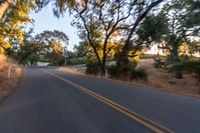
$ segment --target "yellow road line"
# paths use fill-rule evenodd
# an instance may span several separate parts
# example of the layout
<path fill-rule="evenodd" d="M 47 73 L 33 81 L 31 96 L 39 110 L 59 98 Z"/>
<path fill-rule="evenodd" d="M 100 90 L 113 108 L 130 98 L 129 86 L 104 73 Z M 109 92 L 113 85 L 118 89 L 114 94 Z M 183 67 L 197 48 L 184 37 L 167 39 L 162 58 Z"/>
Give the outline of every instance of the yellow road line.
<path fill-rule="evenodd" d="M 102 96 L 94 92 L 79 85 L 69 80 L 63 78 L 55 74 L 43 69 L 40 69 L 43 71 L 63 81 L 75 87 L 81 91 L 84 92 L 89 95 L 95 98 L 109 106 L 117 110 L 127 116 L 128 116 L 136 121 L 150 129 L 155 132 L 160 133 L 166 133 L 164 132 L 175 133 L 172 130 L 165 127 L 160 124 L 153 121 L 127 108 L 119 104 L 114 102 L 109 99 Z"/>

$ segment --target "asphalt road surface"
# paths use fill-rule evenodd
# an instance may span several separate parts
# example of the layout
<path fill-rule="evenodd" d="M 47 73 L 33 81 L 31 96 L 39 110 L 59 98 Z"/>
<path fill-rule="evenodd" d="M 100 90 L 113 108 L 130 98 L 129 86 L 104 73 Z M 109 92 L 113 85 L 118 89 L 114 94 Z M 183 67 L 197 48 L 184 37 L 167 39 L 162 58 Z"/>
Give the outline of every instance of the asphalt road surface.
<path fill-rule="evenodd" d="M 188 133 L 200 133 L 200 99 L 156 90 L 115 81 L 103 79 L 60 72 L 54 67 L 48 68 L 26 68 L 23 76 L 15 92 L 0 104 L 0 133 L 149 133 L 154 132 L 163 133 L 167 132 Z"/>

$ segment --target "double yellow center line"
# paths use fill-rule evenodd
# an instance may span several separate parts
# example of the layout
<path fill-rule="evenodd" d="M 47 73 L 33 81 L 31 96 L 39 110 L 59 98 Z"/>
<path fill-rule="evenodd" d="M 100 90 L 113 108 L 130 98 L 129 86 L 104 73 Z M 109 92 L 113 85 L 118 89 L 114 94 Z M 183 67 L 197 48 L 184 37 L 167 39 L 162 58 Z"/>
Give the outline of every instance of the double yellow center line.
<path fill-rule="evenodd" d="M 92 91 L 69 80 L 62 78 L 62 77 L 48 71 L 43 69 L 40 69 L 43 71 L 69 84 L 75 87 L 81 91 L 95 98 L 109 106 L 117 110 L 127 116 L 133 119 L 139 123 L 150 129 L 155 132 L 160 133 L 173 133 L 175 132 L 170 129 L 165 127 L 160 124 L 153 121 L 133 111 L 113 101 L 98 94 Z"/>

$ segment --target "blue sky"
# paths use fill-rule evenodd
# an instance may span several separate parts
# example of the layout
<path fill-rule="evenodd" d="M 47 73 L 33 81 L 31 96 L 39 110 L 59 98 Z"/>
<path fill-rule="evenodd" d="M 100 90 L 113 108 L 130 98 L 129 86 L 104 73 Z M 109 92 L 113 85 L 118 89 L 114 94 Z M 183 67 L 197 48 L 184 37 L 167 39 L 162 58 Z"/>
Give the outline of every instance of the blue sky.
<path fill-rule="evenodd" d="M 77 29 L 73 28 L 70 24 L 73 18 L 73 16 L 69 16 L 68 12 L 65 13 L 67 14 L 63 17 L 60 17 L 59 19 L 54 16 L 53 13 L 52 8 L 50 3 L 49 5 L 45 7 L 38 13 L 32 13 L 31 12 L 30 17 L 35 20 L 34 24 L 32 26 L 34 29 L 35 34 L 37 34 L 43 32 L 45 30 L 58 30 L 64 32 L 69 38 L 69 43 L 68 50 L 72 50 L 74 45 L 79 43 L 79 39 L 76 32 L 77 32 Z"/>

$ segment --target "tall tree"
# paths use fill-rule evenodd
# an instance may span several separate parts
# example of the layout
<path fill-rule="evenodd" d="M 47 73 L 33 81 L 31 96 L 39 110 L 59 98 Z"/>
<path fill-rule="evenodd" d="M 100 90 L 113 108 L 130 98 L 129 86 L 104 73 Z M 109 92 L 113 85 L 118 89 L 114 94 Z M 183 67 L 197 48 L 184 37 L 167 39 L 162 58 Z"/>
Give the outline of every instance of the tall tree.
<path fill-rule="evenodd" d="M 162 42 L 159 48 L 161 48 L 164 50 L 169 52 L 170 58 L 169 58 L 172 63 L 176 63 L 180 61 L 179 52 L 180 47 L 185 44 L 189 45 L 191 49 L 193 45 L 194 46 L 198 46 L 194 38 L 198 38 L 199 34 L 200 26 L 199 18 L 200 20 L 200 8 L 198 8 L 200 4 L 198 1 L 194 0 L 173 0 L 164 6 L 164 8 L 155 16 L 156 15 L 147 16 L 141 24 L 141 26 L 137 33 L 139 36 L 139 40 L 151 40 L 158 43 L 162 40 Z M 177 69 L 176 76 L 177 78 L 181 78 L 182 76 L 181 72 Z"/>
<path fill-rule="evenodd" d="M 126 25 L 128 19 L 130 19 L 132 7 L 131 3 L 129 2 L 113 0 L 109 0 L 107 1 L 85 1 L 85 6 L 81 6 L 74 9 L 76 18 L 74 21 L 74 23 L 80 31 L 79 35 L 82 39 L 86 40 L 93 50 L 94 53 L 97 61 L 100 67 L 102 77 L 105 73 L 105 68 L 107 57 L 110 52 L 118 43 L 119 36 L 121 31 L 120 30 L 127 28 Z"/>
<path fill-rule="evenodd" d="M 58 64 L 58 62 L 62 59 L 63 53 L 63 45 L 67 45 L 68 43 L 68 37 L 62 32 L 56 30 L 54 31 L 45 31 L 39 34 L 34 37 L 30 34 L 33 32 L 25 32 L 24 37 L 23 45 L 19 45 L 16 47 L 17 51 L 17 60 L 18 60 L 20 64 L 24 64 L 32 60 L 37 61 L 36 58 L 37 56 L 39 61 L 40 57 L 40 56 L 45 57 L 46 60 L 51 61 L 52 64 Z"/>
<path fill-rule="evenodd" d="M 2 19 L 6 11 L 7 10 L 11 7 L 9 6 L 16 5 L 18 4 L 16 3 L 20 3 L 24 6 L 30 6 L 31 3 L 31 5 L 34 4 L 35 6 L 36 11 L 39 11 L 40 10 L 50 2 L 52 0 L 1 0 L 0 3 L 0 20 Z M 32 7 L 27 7 L 30 8 Z"/>
<path fill-rule="evenodd" d="M 24 24 L 31 21 L 31 20 L 29 17 L 29 13 L 31 10 L 35 10 L 39 11 L 39 10 L 50 2 L 50 0 L 1 0 L 0 3 L 0 46 L 0 53 L 3 53 L 5 49 L 10 48 L 13 43 L 17 43 L 19 44 L 23 42 L 23 24 Z"/>
<path fill-rule="evenodd" d="M 4 50 L 5 49 L 11 47 L 11 44 L 14 43 L 19 43 L 19 44 L 23 42 L 23 29 L 22 24 L 26 23 L 30 21 L 28 14 L 29 12 L 33 7 L 33 6 L 30 2 L 29 4 L 25 3 L 22 1 L 18 1 L 15 3 L 10 5 L 4 13 L 4 14 L 1 20 L 0 21 L 0 27 L 1 25 L 0 32 L 0 48 L 1 54 Z"/>
<path fill-rule="evenodd" d="M 62 59 L 63 53 L 63 46 L 64 48 L 67 44 L 68 46 L 68 40 L 69 42 L 68 36 L 64 33 L 60 31 L 55 30 L 53 31 L 44 31 L 41 33 L 35 36 L 35 40 L 40 44 L 44 46 L 45 46 L 41 52 L 42 53 L 50 60 L 52 64 L 58 64 L 61 59 Z"/>
<path fill-rule="evenodd" d="M 198 37 L 200 34 L 200 7 L 199 9 L 200 2 L 195 0 L 173 0 L 168 6 L 167 4 L 167 9 L 166 11 L 168 15 L 170 32 L 167 35 L 167 39 L 166 48 L 168 48 L 170 52 L 171 58 L 171 60 L 175 62 L 180 61 L 178 50 L 181 44 L 186 41 L 187 38 L 196 37 Z"/>
<path fill-rule="evenodd" d="M 148 13 L 152 11 L 152 9 L 156 7 L 165 0 L 161 0 L 145 1 L 140 1 L 136 0 L 133 2 L 135 7 L 134 14 L 134 18 L 132 24 L 131 22 L 131 27 L 128 33 L 128 34 L 127 38 L 126 38 L 121 52 L 119 56 L 118 63 L 117 61 L 118 70 L 126 75 L 128 74 L 128 62 L 129 64 L 128 58 L 128 54 L 130 50 L 131 46 L 131 42 L 136 32 L 138 27 L 140 24 L 148 14 Z"/>
<path fill-rule="evenodd" d="M 112 39 L 112 35 L 117 33 L 117 32 L 121 34 L 121 36 L 118 42 L 126 40 L 125 45 L 124 43 L 123 49 L 119 57 L 118 66 L 124 61 L 124 57 L 128 57 L 127 56 L 130 46 L 130 42 L 132 38 L 133 34 L 140 23 L 151 10 L 165 0 L 142 1 L 140 0 L 121 1 L 115 0 L 101 1 L 83 0 L 81 4 L 76 4 L 78 5 L 71 9 L 76 13 L 75 17 L 75 21 L 78 22 L 77 27 L 83 31 L 81 34 L 85 36 L 85 38 L 91 46 L 96 57 L 96 59 L 100 67 L 103 76 L 105 73 L 105 67 L 107 55 L 111 51 L 114 46 L 109 47 L 108 45 Z M 59 14 L 66 10 L 64 4 L 57 4 L 61 6 Z M 98 33 L 102 34 L 99 37 L 94 35 Z M 99 49 L 101 52 L 102 56 L 98 53 Z M 127 39 L 123 39 L 125 34 L 126 38 Z M 122 43 L 117 43 L 120 44 Z"/>

